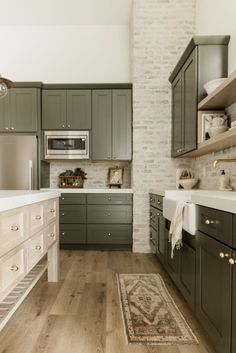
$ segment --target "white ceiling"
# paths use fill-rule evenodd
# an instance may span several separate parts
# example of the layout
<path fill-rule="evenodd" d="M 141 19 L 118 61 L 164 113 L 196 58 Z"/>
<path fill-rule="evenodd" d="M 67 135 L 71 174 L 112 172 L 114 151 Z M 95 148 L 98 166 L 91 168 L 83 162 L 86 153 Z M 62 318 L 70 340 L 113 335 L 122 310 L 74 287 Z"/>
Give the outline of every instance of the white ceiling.
<path fill-rule="evenodd" d="M 0 0 L 0 6 L 1 18 L 0 25 L 72 25 L 125 25 L 129 24 L 132 4 L 132 0 L 19 0 Z"/>

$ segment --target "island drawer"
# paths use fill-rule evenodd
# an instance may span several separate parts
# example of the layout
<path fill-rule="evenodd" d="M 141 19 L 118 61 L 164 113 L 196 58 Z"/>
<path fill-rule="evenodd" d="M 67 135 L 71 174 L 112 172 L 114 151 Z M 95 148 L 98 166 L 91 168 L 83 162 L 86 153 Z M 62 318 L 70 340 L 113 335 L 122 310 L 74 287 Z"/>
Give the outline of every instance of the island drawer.
<path fill-rule="evenodd" d="M 92 225 L 88 225 L 87 242 L 89 244 L 132 244 L 132 226 L 130 225 L 105 225 L 96 224 Z"/>
<path fill-rule="evenodd" d="M 86 194 L 74 193 L 62 193 L 60 199 L 59 198 L 60 205 L 81 204 L 81 205 L 86 204 Z"/>
<path fill-rule="evenodd" d="M 33 237 L 29 239 L 29 240 L 27 243 L 27 266 L 29 272 L 35 264 L 41 259 L 44 254 L 45 250 L 44 233 L 45 232 L 41 231 Z"/>
<path fill-rule="evenodd" d="M 86 223 L 86 206 L 84 205 L 61 205 L 60 208 L 60 223 Z"/>
<path fill-rule="evenodd" d="M 60 227 L 60 243 L 63 244 L 85 244 L 86 242 L 86 225 L 84 224 L 62 224 Z"/>
<path fill-rule="evenodd" d="M 230 213 L 206 207 L 200 206 L 199 205 L 198 222 L 198 229 L 202 232 L 209 235 L 227 245 L 232 247 L 233 243 L 233 239 L 232 235 L 233 231 L 233 215 Z"/>
<path fill-rule="evenodd" d="M 154 194 L 149 194 L 149 198 L 150 206 L 152 206 L 161 210 L 163 210 L 163 196 L 158 195 Z"/>
<path fill-rule="evenodd" d="M 100 206 L 92 205 L 88 205 L 87 208 L 87 222 L 90 223 L 106 223 L 104 224 L 119 223 L 128 224 L 132 223 L 132 206 L 128 205 L 98 205 Z"/>
<path fill-rule="evenodd" d="M 57 214 L 57 202 L 54 198 L 54 200 L 50 200 L 46 202 L 45 203 L 45 212 L 46 224 L 50 224 L 49 223 L 56 220 Z"/>
<path fill-rule="evenodd" d="M 96 204 L 104 205 L 108 204 L 118 205 L 131 205 L 132 203 L 132 194 L 122 194 L 104 193 L 100 193 L 96 194 L 88 194 L 87 197 L 87 204 L 95 205 Z"/>
<path fill-rule="evenodd" d="M 57 235 L 56 224 L 55 222 L 53 223 L 48 226 L 47 227 L 44 232 L 45 233 L 45 237 L 47 248 L 49 248 L 57 239 Z"/>
<path fill-rule="evenodd" d="M 25 240 L 29 237 L 28 217 L 27 208 L 23 207 L 19 208 L 13 210 L 0 213 L 0 241 L 1 245 L 0 250 L 0 256 L 11 250 L 16 246 Z"/>
<path fill-rule="evenodd" d="M 30 224 L 31 234 L 33 234 L 37 232 L 44 227 L 44 204 L 42 203 L 37 203 L 30 206 Z"/>

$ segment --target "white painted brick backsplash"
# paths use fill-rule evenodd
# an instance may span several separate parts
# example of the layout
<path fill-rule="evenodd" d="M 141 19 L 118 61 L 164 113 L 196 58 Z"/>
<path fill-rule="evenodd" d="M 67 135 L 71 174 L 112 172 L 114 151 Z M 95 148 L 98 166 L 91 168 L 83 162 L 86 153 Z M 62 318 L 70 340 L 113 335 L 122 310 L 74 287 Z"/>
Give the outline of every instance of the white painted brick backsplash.
<path fill-rule="evenodd" d="M 107 186 L 108 172 L 108 168 L 112 168 L 118 166 L 124 168 L 124 178 L 122 188 L 130 188 L 130 162 L 114 162 L 108 161 L 102 162 L 81 161 L 75 162 L 77 161 L 54 161 L 50 163 L 50 188 L 56 188 L 58 183 L 58 175 L 68 169 L 74 170 L 76 168 L 80 168 L 84 170 L 87 174 L 87 179 L 84 183 L 84 188 L 106 188 Z"/>
<path fill-rule="evenodd" d="M 132 35 L 131 42 L 133 46 L 132 58 L 133 92 L 133 143 L 132 184 L 134 191 L 134 224 L 133 228 L 134 252 L 150 252 L 149 239 L 149 214 L 148 193 L 150 188 L 160 188 L 171 185 L 175 187 L 176 167 L 190 167 L 192 162 L 188 160 L 174 160 L 170 158 L 171 148 L 171 87 L 168 78 L 176 63 L 194 33 L 195 13 L 195 0 L 133 0 L 132 27 L 131 31 Z"/>

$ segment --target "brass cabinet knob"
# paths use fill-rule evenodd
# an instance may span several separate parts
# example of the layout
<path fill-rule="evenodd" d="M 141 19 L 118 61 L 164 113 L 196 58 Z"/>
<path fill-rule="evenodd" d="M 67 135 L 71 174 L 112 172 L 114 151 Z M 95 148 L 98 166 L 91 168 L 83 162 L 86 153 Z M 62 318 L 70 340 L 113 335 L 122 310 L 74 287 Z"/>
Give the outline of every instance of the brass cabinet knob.
<path fill-rule="evenodd" d="M 106 214 L 109 216 L 111 216 L 111 213 Z"/>
<path fill-rule="evenodd" d="M 220 258 L 225 259 L 223 258 L 228 258 L 229 256 L 229 254 L 227 253 L 220 252 L 219 255 Z"/>
<path fill-rule="evenodd" d="M 11 228 L 12 231 L 18 231 L 19 229 L 19 227 L 15 225 L 12 225 Z"/>
<path fill-rule="evenodd" d="M 157 216 L 160 217 L 162 215 L 159 213 L 157 213 Z"/>
<path fill-rule="evenodd" d="M 36 215 L 35 218 L 37 220 L 41 220 L 42 217 L 40 215 Z"/>
<path fill-rule="evenodd" d="M 52 238 L 56 236 L 55 235 L 54 233 L 50 233 L 50 235 L 48 235 Z"/>
<path fill-rule="evenodd" d="M 3 128 L 6 130 L 9 130 L 9 128 L 7 127 Z"/>
<path fill-rule="evenodd" d="M 157 204 L 160 205 L 161 203 L 160 199 L 159 201 L 158 199 Z"/>
<path fill-rule="evenodd" d="M 235 260 L 232 258 L 231 258 L 228 260 L 230 265 L 235 265 L 236 264 L 236 260 Z"/>
<path fill-rule="evenodd" d="M 108 197 L 108 200 L 111 201 L 111 197 Z"/>
<path fill-rule="evenodd" d="M 206 219 L 205 222 L 206 225 L 214 224 L 215 223 L 214 220 Z"/>
<path fill-rule="evenodd" d="M 50 213 L 55 213 L 55 209 L 50 209 Z"/>
<path fill-rule="evenodd" d="M 41 250 L 41 246 L 40 245 L 36 245 L 34 249 L 37 250 Z"/>
<path fill-rule="evenodd" d="M 65 213 L 61 213 L 61 216 L 65 216 Z"/>
<path fill-rule="evenodd" d="M 60 197 L 62 198 L 60 199 L 64 201 L 66 199 L 64 197 Z"/>
<path fill-rule="evenodd" d="M 62 128 L 65 128 L 65 124 L 64 125 L 63 123 Z"/>
<path fill-rule="evenodd" d="M 70 128 L 71 126 L 72 125 L 68 124 L 67 127 Z"/>
<path fill-rule="evenodd" d="M 10 130 L 15 130 L 15 128 L 13 127 L 11 127 Z"/>
<path fill-rule="evenodd" d="M 11 271 L 14 271 L 15 272 L 19 270 L 19 267 L 15 265 L 12 265 L 11 267 Z"/>
<path fill-rule="evenodd" d="M 152 196 L 151 198 L 150 196 L 150 202 L 154 201 L 153 200 Z"/>
<path fill-rule="evenodd" d="M 151 234 L 150 236 L 150 240 L 153 240 L 153 238 Z"/>
<path fill-rule="evenodd" d="M 109 238 L 111 235 L 111 233 L 108 233 Z"/>
<path fill-rule="evenodd" d="M 64 236 L 65 234 L 65 232 L 62 232 L 61 235 Z"/>

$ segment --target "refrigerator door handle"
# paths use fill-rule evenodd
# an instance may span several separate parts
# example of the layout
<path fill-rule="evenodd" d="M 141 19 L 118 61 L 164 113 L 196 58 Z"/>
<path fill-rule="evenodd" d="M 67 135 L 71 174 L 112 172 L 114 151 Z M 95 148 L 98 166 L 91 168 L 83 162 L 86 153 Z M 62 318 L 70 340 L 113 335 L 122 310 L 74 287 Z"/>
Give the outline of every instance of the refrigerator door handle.
<path fill-rule="evenodd" d="M 29 190 L 32 190 L 33 178 L 33 161 L 31 160 L 29 160 L 28 171 L 28 176 L 29 176 L 28 180 Z"/>

